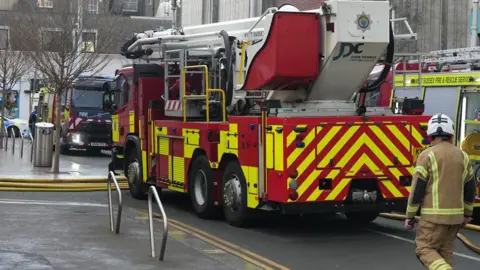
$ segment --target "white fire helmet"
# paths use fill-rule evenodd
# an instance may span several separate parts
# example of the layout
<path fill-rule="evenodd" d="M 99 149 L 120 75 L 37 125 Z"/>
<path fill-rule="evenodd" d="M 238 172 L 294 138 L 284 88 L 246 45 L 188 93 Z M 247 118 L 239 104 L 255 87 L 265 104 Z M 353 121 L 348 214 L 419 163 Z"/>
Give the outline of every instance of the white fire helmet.
<path fill-rule="evenodd" d="M 447 115 L 439 113 L 439 114 L 434 115 L 428 122 L 427 136 L 454 136 L 454 124 L 453 122 Z"/>

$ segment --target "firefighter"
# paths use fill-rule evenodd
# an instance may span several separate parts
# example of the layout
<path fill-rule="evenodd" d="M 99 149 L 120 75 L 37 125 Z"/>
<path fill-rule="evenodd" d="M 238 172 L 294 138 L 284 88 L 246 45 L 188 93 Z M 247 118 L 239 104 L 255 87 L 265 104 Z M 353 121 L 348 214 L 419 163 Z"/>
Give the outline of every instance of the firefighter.
<path fill-rule="evenodd" d="M 421 215 L 419 224 L 416 234 L 416 251 L 417 257 L 429 270 L 441 270 L 452 269 L 453 247 L 455 238 L 460 228 L 471 222 L 473 211 L 473 204 L 475 196 L 475 181 L 473 177 L 473 171 L 467 154 L 452 144 L 454 129 L 453 121 L 445 114 L 436 114 L 428 121 L 427 136 L 432 138 L 431 147 L 421 152 L 417 159 L 414 171 L 412 185 L 407 207 L 405 225 L 408 230 L 413 229 L 415 222 L 415 216 L 419 209 Z"/>
<path fill-rule="evenodd" d="M 35 125 L 37 121 L 38 115 L 37 110 L 37 106 L 35 106 L 34 109 L 30 115 L 29 120 L 29 126 L 33 139 L 35 136 Z"/>

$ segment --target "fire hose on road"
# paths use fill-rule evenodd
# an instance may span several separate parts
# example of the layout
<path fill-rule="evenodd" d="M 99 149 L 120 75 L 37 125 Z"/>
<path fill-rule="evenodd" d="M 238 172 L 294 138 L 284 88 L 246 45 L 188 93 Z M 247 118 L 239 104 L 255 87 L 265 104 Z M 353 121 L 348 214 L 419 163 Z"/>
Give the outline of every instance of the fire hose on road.
<path fill-rule="evenodd" d="M 478 254 L 480 254 L 480 247 L 474 244 L 469 240 L 462 234 L 458 232 L 457 237 L 465 246 Z M 405 215 L 389 213 L 382 213 L 380 216 L 385 218 L 399 220 L 404 220 L 406 219 Z M 464 228 L 475 231 L 480 232 L 480 226 L 469 224 Z M 421 217 L 417 216 L 414 218 L 418 221 Z"/>
<path fill-rule="evenodd" d="M 101 191 L 105 191 L 107 188 L 107 178 L 88 178 L 66 179 L 26 179 L 4 178 L 0 178 L 0 191 L 13 191 L 36 192 L 78 192 Z M 125 177 L 118 181 L 120 188 L 124 190 L 129 188 Z"/>

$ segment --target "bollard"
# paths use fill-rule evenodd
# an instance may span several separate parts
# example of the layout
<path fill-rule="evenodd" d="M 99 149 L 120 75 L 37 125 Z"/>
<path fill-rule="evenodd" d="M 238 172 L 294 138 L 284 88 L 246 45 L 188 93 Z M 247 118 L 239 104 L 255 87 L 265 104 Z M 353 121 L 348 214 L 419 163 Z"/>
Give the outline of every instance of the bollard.
<path fill-rule="evenodd" d="M 16 135 L 15 128 L 10 129 L 12 130 L 12 135 L 11 133 L 12 139 L 12 155 L 16 154 L 15 153 L 15 141 Z"/>

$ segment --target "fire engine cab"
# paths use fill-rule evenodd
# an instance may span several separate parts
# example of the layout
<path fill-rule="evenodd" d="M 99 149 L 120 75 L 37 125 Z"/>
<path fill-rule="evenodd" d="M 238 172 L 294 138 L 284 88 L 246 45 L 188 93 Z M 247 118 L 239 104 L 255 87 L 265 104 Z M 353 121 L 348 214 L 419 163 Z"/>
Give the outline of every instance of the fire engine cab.
<path fill-rule="evenodd" d="M 228 222 L 234 226 L 245 226 L 256 211 L 279 211 L 283 213 L 324 213 L 343 212 L 350 220 L 366 222 L 373 220 L 382 212 L 404 209 L 409 192 L 415 158 L 428 142 L 424 132 L 429 117 L 394 115 L 389 108 L 357 106 L 353 98 L 359 93 L 371 91 L 375 87 L 363 87 L 363 83 L 385 50 L 387 63 L 393 56 L 393 33 L 389 24 L 389 2 L 385 1 L 332 0 L 324 3 L 320 9 L 302 12 L 290 5 L 268 9 L 261 17 L 136 34 L 122 47 L 122 54 L 129 59 L 148 60 L 149 64 L 138 64 L 118 71 L 115 89 L 104 94 L 104 109 L 112 114 L 112 139 L 114 143 L 109 171 L 121 171 L 127 176 L 131 193 L 134 198 L 144 198 L 149 185 L 189 194 L 196 213 L 203 218 L 213 217 L 222 209 Z M 375 84 L 385 80 L 388 69 Z"/>

